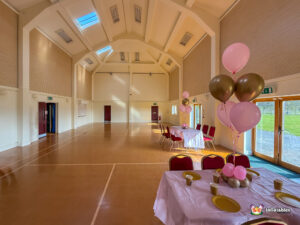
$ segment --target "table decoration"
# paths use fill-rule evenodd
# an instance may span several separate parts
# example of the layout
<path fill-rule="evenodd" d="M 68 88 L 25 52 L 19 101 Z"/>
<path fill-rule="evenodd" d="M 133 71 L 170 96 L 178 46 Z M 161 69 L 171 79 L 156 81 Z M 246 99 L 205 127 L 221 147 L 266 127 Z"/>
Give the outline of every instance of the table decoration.
<path fill-rule="evenodd" d="M 235 201 L 235 200 L 223 195 L 216 195 L 212 197 L 212 201 L 215 206 L 219 209 L 223 211 L 230 212 L 234 213 L 240 211 L 241 208 L 238 202 Z"/>
<path fill-rule="evenodd" d="M 213 183 L 210 183 L 210 190 L 213 195 L 217 195 L 218 193 L 218 188 L 217 184 Z"/>
<path fill-rule="evenodd" d="M 193 176 L 189 175 L 186 175 L 186 184 L 189 186 L 193 185 L 192 184 Z"/>
<path fill-rule="evenodd" d="M 282 190 L 283 182 L 281 180 L 277 179 L 275 179 L 274 182 L 274 188 L 277 190 Z"/>
<path fill-rule="evenodd" d="M 200 180 L 201 178 L 201 176 L 197 173 L 190 171 L 185 171 L 184 173 L 183 171 L 183 176 L 185 179 L 187 175 L 188 175 L 192 176 L 193 180 Z"/>
<path fill-rule="evenodd" d="M 282 192 L 276 192 L 275 195 L 276 198 L 280 201 L 288 205 L 295 206 L 293 207 L 300 208 L 300 198 L 290 194 Z"/>

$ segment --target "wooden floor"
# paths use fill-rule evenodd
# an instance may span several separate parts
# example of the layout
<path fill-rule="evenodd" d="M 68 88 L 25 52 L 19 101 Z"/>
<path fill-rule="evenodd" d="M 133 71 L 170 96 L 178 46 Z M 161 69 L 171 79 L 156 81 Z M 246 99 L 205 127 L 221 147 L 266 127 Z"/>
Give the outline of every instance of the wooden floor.
<path fill-rule="evenodd" d="M 153 205 L 160 179 L 164 171 L 168 170 L 168 160 L 171 156 L 180 153 L 181 149 L 170 151 L 166 147 L 164 151 L 159 144 L 159 130 L 157 124 L 91 124 L 69 132 L 48 137 L 23 148 L 17 148 L 6 151 L 0 153 L 0 225 L 7 225 L 128 225 L 150 225 L 162 223 L 153 215 Z M 201 154 L 211 154 L 211 149 L 188 152 L 198 166 L 201 159 Z M 228 154 L 227 150 L 218 148 L 218 154 L 224 155 Z"/>

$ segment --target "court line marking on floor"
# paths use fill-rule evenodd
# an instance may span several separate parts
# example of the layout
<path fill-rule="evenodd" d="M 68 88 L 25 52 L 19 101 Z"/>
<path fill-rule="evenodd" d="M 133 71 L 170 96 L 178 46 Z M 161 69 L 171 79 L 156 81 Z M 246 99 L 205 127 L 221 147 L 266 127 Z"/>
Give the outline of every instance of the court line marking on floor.
<path fill-rule="evenodd" d="M 0 176 L 0 180 L 8 176 L 25 167 L 29 165 L 33 162 L 41 158 L 46 156 L 51 153 L 66 145 L 71 143 L 72 140 L 70 140 L 68 141 L 67 141 L 56 148 L 36 158 L 29 161 L 30 162 L 25 163 L 21 166 L 14 169 L 10 172 L 2 176 Z M 74 136 L 74 137 L 78 137 L 82 135 L 77 135 L 79 136 Z M 73 139 L 73 137 L 71 138 L 72 139 Z"/>
<path fill-rule="evenodd" d="M 111 178 L 116 166 L 116 164 L 113 164 L 113 166 L 107 181 L 103 191 L 102 193 L 99 201 L 95 212 L 92 219 L 91 225 L 94 225 L 96 221 L 98 214 L 100 210 L 100 208 L 104 199 L 104 197 L 108 188 L 108 186 L 110 182 Z"/>
<path fill-rule="evenodd" d="M 55 164 L 33 164 L 25 165 L 28 167 L 33 166 L 31 167 L 46 166 L 96 166 L 113 165 L 146 165 L 165 165 L 169 163 L 165 162 L 154 162 L 152 163 L 73 163 L 67 164 L 69 163 L 58 164 L 53 163 Z"/>

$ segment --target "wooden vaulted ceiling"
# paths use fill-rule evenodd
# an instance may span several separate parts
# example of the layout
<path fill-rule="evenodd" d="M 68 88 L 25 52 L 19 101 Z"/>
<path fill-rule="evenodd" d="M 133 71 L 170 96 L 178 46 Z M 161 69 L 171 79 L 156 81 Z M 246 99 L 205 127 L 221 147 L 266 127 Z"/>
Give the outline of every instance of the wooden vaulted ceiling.
<path fill-rule="evenodd" d="M 80 58 L 82 63 L 90 70 L 94 70 L 113 71 L 116 67 L 120 68 L 130 64 L 136 64 L 136 68 L 137 72 L 146 68 L 150 72 L 158 72 L 169 73 L 176 65 L 176 59 L 182 59 L 205 34 L 205 30 L 191 17 L 186 13 L 180 12 L 177 8 L 170 5 L 164 0 L 47 0 L 56 6 L 49 12 L 41 15 L 37 28 L 52 40 L 71 56 L 75 58 Z M 195 10 L 199 9 L 203 10 L 219 19 L 231 6 L 237 0 L 176 0 L 187 7 Z M 93 11 L 97 11 L 101 22 L 81 31 L 76 25 L 76 19 Z M 29 8 L 46 1 L 46 0 L 5 0 L 11 5 L 19 11 Z M 110 44 L 114 51 L 109 54 L 108 52 L 98 56 L 95 51 Z M 57 33 L 58 29 L 63 29 L 68 36 L 73 40 L 67 44 Z M 119 18 L 114 23 L 111 12 L 113 6 L 117 9 Z M 135 13 L 135 7 L 139 7 L 141 14 L 141 20 L 136 22 Z M 180 43 L 185 34 L 190 35 L 190 39 L 185 46 Z M 92 61 L 92 64 L 87 63 L 87 57 Z M 139 60 L 135 60 L 138 56 Z"/>

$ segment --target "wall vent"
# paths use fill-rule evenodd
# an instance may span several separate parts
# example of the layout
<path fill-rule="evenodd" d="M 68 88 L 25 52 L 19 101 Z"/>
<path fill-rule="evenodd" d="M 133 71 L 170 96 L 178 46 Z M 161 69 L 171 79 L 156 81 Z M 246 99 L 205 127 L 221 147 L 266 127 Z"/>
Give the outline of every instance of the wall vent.
<path fill-rule="evenodd" d="M 170 60 L 169 58 L 166 63 L 168 66 L 171 66 L 172 62 L 171 58 Z"/>
<path fill-rule="evenodd" d="M 114 6 L 110 7 L 111 16 L 112 16 L 113 23 L 116 23 L 120 21 L 118 10 L 117 5 L 112 5 Z"/>
<path fill-rule="evenodd" d="M 135 61 L 140 61 L 140 53 L 139 52 L 135 52 Z"/>
<path fill-rule="evenodd" d="M 136 5 L 134 5 L 135 16 L 135 20 L 136 22 L 141 23 L 142 9 L 140 6 Z"/>
<path fill-rule="evenodd" d="M 182 38 L 180 42 L 181 45 L 186 46 L 186 45 L 190 40 L 192 37 L 194 35 L 188 32 L 186 32 Z"/>
<path fill-rule="evenodd" d="M 125 61 L 125 53 L 124 52 L 120 52 L 120 57 L 121 61 Z"/>
<path fill-rule="evenodd" d="M 62 29 L 58 29 L 60 30 L 54 31 L 67 43 L 69 43 L 73 41 L 71 37 Z"/>
<path fill-rule="evenodd" d="M 93 64 L 93 61 L 89 58 L 85 58 L 85 63 L 86 61 L 89 65 Z"/>

